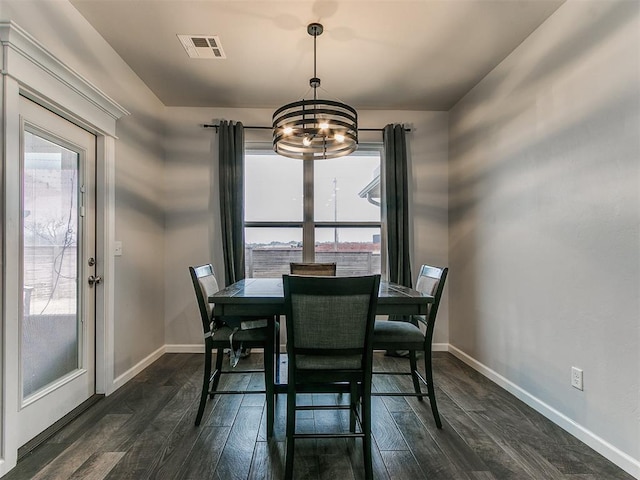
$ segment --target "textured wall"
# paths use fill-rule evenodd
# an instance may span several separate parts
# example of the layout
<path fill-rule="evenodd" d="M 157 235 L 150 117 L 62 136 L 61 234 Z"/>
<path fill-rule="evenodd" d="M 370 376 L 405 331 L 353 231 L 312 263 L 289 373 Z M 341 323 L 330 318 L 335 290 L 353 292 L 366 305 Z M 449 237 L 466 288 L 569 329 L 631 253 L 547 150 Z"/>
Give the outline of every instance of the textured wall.
<path fill-rule="evenodd" d="M 628 455 L 640 460 L 640 307 L 640 92 L 640 4 L 636 2 L 568 1 L 450 111 L 450 321 L 450 341 L 456 347 Z M 570 387 L 570 366 L 584 369 L 584 392 Z"/>

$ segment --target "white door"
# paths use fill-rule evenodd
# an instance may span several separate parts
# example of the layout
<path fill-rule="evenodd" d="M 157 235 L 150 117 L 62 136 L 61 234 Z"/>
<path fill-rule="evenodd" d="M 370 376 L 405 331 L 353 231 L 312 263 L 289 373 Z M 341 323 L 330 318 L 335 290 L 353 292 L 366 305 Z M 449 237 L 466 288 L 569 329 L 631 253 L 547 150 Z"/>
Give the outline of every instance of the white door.
<path fill-rule="evenodd" d="M 96 283 L 90 284 L 89 277 L 95 276 L 95 182 L 96 140 L 94 135 L 21 96 L 20 100 L 21 128 L 21 208 L 22 214 L 20 259 L 23 300 L 19 317 L 20 339 L 19 445 L 23 445 L 86 400 L 95 393 L 95 295 Z"/>

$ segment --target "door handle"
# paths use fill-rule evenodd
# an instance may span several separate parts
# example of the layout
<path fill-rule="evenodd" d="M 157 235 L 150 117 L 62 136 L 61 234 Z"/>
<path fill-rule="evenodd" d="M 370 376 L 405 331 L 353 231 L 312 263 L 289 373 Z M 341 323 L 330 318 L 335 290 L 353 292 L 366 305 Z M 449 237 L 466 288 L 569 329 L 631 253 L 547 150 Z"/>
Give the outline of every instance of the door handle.
<path fill-rule="evenodd" d="M 100 276 L 94 276 L 92 275 L 88 277 L 88 282 L 90 287 L 91 287 L 95 284 L 100 284 L 102 281 L 102 277 Z"/>

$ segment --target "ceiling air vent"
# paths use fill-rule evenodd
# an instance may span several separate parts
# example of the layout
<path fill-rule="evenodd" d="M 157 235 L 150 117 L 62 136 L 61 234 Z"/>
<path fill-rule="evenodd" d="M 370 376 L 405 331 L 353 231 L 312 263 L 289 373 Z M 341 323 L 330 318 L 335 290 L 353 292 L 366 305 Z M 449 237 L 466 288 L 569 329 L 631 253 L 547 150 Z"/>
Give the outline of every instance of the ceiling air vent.
<path fill-rule="evenodd" d="M 225 59 L 226 57 L 218 36 L 212 35 L 177 35 L 180 41 L 190 58 L 203 59 Z"/>

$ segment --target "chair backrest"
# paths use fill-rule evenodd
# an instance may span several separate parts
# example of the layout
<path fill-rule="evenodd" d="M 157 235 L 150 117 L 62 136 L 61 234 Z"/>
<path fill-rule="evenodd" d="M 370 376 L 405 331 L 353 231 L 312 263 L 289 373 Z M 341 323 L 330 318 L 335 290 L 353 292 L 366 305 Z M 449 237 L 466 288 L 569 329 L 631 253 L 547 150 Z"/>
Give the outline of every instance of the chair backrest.
<path fill-rule="evenodd" d="M 371 355 L 363 355 L 372 349 L 373 328 L 380 281 L 380 275 L 353 277 L 316 277 L 283 275 L 287 332 L 287 350 L 295 367 L 296 355 L 345 356 L 359 355 L 371 362 Z"/>
<path fill-rule="evenodd" d="M 202 265 L 194 267 L 190 266 L 189 270 L 194 288 L 201 317 L 205 338 L 209 337 L 212 327 L 212 316 L 213 304 L 208 302 L 208 297 L 220 290 L 211 264 Z"/>
<path fill-rule="evenodd" d="M 434 296 L 434 302 L 430 304 L 426 318 L 418 318 L 429 327 L 433 328 L 434 325 L 448 272 L 448 268 L 444 268 L 422 265 L 421 269 L 418 276 L 415 289 L 418 291 Z"/>
<path fill-rule="evenodd" d="M 321 276 L 335 276 L 337 267 L 335 262 L 331 263 L 308 263 L 290 262 L 290 273 L 294 275 Z"/>

